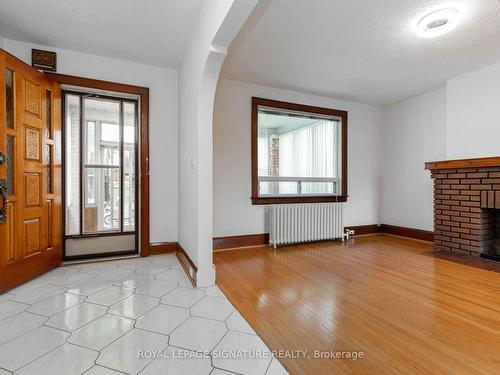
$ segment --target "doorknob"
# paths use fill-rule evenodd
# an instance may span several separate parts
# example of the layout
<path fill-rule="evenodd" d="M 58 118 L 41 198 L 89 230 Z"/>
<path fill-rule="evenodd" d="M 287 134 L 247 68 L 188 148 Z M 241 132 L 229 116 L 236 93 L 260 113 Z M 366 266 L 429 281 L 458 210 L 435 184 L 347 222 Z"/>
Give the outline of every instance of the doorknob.
<path fill-rule="evenodd" d="M 0 211 L 0 224 L 5 224 L 7 220 L 8 197 L 7 190 L 7 184 L 5 180 L 0 180 L 0 193 L 2 196 L 2 207 Z"/>
<path fill-rule="evenodd" d="M 0 165 L 4 164 L 6 161 L 6 157 L 1 151 L 0 153 Z"/>

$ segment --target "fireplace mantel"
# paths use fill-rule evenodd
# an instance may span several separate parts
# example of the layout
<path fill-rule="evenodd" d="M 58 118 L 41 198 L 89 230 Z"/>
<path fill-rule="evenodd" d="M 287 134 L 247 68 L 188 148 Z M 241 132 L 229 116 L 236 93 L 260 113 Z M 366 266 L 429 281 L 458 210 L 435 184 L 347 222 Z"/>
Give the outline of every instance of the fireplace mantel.
<path fill-rule="evenodd" d="M 466 159 L 449 160 L 426 162 L 425 165 L 425 169 L 430 170 L 460 169 L 471 168 L 479 168 L 496 167 L 500 167 L 500 156 L 493 157 L 489 157 Z"/>

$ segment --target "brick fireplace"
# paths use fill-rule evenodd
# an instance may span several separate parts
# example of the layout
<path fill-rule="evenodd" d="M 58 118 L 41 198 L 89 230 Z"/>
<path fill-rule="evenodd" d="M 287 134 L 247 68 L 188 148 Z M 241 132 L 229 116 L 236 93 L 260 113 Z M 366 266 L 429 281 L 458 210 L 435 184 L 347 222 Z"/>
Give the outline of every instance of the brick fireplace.
<path fill-rule="evenodd" d="M 426 169 L 430 170 L 434 183 L 434 246 L 436 250 L 479 256 L 500 261 L 500 157 L 440 161 L 426 163 Z"/>

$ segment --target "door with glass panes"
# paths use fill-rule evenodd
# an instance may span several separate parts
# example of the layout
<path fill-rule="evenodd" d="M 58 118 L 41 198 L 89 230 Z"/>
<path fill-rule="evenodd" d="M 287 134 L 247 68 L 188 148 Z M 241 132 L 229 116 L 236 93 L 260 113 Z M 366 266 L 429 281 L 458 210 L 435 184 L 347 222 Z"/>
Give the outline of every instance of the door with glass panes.
<path fill-rule="evenodd" d="M 61 215 L 61 192 L 60 85 L 49 77 L 0 49 L 0 251 L 0 293 L 29 280 L 47 271 L 61 263 Z"/>
<path fill-rule="evenodd" d="M 136 227 L 138 215 L 137 192 L 138 101 L 134 99 L 115 97 L 75 91 L 63 91 L 64 117 L 64 159 L 65 163 L 64 190 L 64 219 L 65 241 L 64 254 L 66 259 L 84 258 L 137 253 L 137 236 Z"/>

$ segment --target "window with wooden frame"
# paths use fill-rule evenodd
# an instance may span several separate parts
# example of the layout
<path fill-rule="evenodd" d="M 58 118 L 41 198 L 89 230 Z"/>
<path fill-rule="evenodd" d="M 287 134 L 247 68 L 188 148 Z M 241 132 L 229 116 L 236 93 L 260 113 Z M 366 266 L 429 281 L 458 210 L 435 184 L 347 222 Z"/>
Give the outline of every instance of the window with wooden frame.
<path fill-rule="evenodd" d="M 252 97 L 252 205 L 266 204 L 332 202 L 345 202 L 347 197 L 347 112 L 338 110 Z"/>

